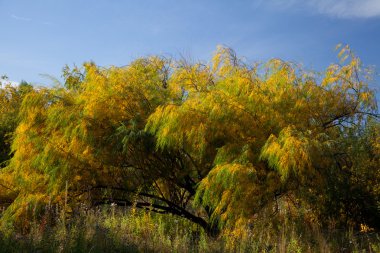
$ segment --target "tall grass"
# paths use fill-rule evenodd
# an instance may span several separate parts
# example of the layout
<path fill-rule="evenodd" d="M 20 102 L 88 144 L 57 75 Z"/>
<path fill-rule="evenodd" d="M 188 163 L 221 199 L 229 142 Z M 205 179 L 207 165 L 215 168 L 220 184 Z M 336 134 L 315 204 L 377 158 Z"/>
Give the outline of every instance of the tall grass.
<path fill-rule="evenodd" d="M 39 222 L 34 222 L 27 234 L 21 235 L 16 233 L 8 236 L 0 236 L 0 252 L 136 252 L 270 252 L 380 252 L 380 236 L 375 233 L 362 233 L 353 231 L 325 230 L 315 227 L 307 227 L 303 224 L 284 219 L 278 224 L 259 222 L 253 228 L 246 227 L 228 231 L 215 238 L 208 237 L 200 227 L 184 219 L 173 216 L 156 214 L 131 208 L 118 208 L 113 206 L 100 208 L 88 210 L 84 207 L 75 214 L 68 216 L 62 214 L 53 216 L 48 214 Z"/>

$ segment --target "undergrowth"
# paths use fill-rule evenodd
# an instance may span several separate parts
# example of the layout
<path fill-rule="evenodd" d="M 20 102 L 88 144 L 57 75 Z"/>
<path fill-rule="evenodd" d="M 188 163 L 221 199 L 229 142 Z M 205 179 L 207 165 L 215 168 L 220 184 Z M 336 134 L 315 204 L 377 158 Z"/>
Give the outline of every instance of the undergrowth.
<path fill-rule="evenodd" d="M 284 219 L 277 224 L 273 223 L 258 222 L 252 227 L 247 226 L 225 232 L 214 238 L 210 237 L 198 226 L 185 219 L 173 216 L 157 214 L 146 211 L 111 206 L 88 210 L 84 208 L 77 213 L 69 216 L 63 215 L 54 216 L 48 215 L 42 218 L 42 222 L 34 222 L 29 231 L 24 234 L 14 233 L 0 236 L 0 252 L 110 252 L 247 252 L 380 252 L 380 235 L 373 232 L 356 232 L 352 230 L 345 231 L 339 230 L 327 230 L 302 224 Z"/>

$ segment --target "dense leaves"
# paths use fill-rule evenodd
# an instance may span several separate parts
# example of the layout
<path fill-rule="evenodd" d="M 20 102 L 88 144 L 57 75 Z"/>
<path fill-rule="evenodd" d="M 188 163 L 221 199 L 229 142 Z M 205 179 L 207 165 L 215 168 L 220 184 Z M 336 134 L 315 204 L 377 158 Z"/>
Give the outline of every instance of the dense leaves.
<path fill-rule="evenodd" d="M 297 65 L 276 59 L 262 65 L 248 65 L 237 57 L 231 49 L 219 47 L 210 64 L 192 63 L 157 57 L 141 58 L 124 67 L 102 68 L 88 62 L 81 68 L 64 68 L 64 84 L 54 88 L 43 88 L 31 90 L 24 96 L 9 88 L 2 89 L 1 126 L 9 127 L 8 133 L 14 131 L 11 151 L 13 155 L 0 175 L 0 195 L 12 201 L 1 218 L 3 230 L 14 226 L 26 230 L 31 215 L 42 215 L 47 206 L 58 204 L 64 207 L 68 213 L 75 211 L 79 203 L 86 203 L 90 206 L 104 204 L 133 205 L 156 212 L 182 216 L 202 226 L 210 233 L 216 232 L 216 226 L 233 228 L 242 224 L 252 223 L 272 212 L 287 210 L 287 215 L 298 217 L 324 225 L 348 226 L 366 224 L 372 227 L 380 225 L 380 160 L 380 127 L 374 92 L 368 88 L 367 72 L 347 46 L 340 50 L 341 63 L 331 66 L 322 74 L 307 72 Z M 9 114 L 18 115 L 16 122 L 9 121 Z"/>

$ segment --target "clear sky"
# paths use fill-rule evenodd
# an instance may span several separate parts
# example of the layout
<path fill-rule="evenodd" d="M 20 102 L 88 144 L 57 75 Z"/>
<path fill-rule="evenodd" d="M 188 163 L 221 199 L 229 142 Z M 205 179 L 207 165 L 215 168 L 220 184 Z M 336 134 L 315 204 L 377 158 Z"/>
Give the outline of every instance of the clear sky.
<path fill-rule="evenodd" d="M 100 66 L 125 65 L 137 57 L 158 54 L 177 57 L 181 55 L 206 61 L 210 58 L 217 45 L 222 44 L 233 48 L 239 56 L 244 56 L 249 61 L 261 61 L 276 57 L 301 63 L 310 69 L 322 70 L 331 63 L 336 61 L 335 47 L 338 43 L 349 44 L 366 65 L 374 65 L 380 73 L 380 0 L 208 0 L 142 0 L 138 1 L 112 0 L 0 0 L 0 74 L 5 74 L 13 81 L 25 80 L 37 84 L 48 85 L 52 82 L 40 75 L 47 74 L 60 78 L 62 67 L 66 64 L 74 64 L 80 65 L 85 61 L 93 60 Z"/>

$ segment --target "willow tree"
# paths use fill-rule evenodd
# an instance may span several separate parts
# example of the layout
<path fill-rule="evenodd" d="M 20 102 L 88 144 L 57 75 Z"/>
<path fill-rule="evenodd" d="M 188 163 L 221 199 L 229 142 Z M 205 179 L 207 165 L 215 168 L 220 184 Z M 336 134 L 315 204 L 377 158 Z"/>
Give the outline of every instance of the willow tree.
<path fill-rule="evenodd" d="M 22 101 L 26 94 L 31 91 L 33 87 L 24 81 L 20 85 L 16 86 L 12 86 L 7 80 L 3 80 L 3 82 L 0 82 L 0 171 L 7 165 L 12 156 L 11 149 L 11 143 L 13 138 L 14 132 L 18 124 L 19 120 L 18 115 Z M 12 202 L 15 196 L 15 192 L 13 190 L 8 184 L 11 175 L 6 175 L 0 178 L 0 205 L 6 205 Z"/>
<path fill-rule="evenodd" d="M 16 130 L 12 148 L 14 155 L 9 164 L 1 173 L 1 178 L 7 178 L 7 187 L 15 198 L 2 217 L 3 228 L 17 227 L 27 229 L 30 216 L 34 213 L 42 215 L 45 207 L 55 203 L 60 204 L 69 212 L 76 208 L 78 203 L 86 203 L 91 206 L 101 204 L 114 203 L 125 206 L 130 205 L 162 213 L 169 213 L 186 217 L 209 230 L 207 222 L 190 211 L 189 204 L 195 192 L 199 176 L 192 158 L 183 150 L 168 148 L 161 150 L 155 150 L 155 136 L 144 130 L 147 118 L 156 110 L 157 106 L 170 102 L 175 103 L 181 100 L 181 95 L 167 88 L 170 71 L 170 61 L 159 57 L 152 57 L 137 60 L 126 67 L 120 68 L 112 67 L 108 69 L 98 67 L 92 63 L 85 64 L 83 69 L 64 69 L 65 84 L 61 87 L 35 90 L 27 95 L 23 102 L 19 115 L 21 121 Z"/>
<path fill-rule="evenodd" d="M 162 105 L 150 116 L 147 127 L 156 136 L 158 148 L 172 147 L 183 148 L 199 161 L 205 161 L 212 166 L 197 188 L 196 201 L 200 206 L 208 206 L 212 211 L 211 219 L 223 225 L 242 225 L 254 221 L 272 211 L 291 206 L 293 211 L 307 210 L 310 220 L 321 223 L 330 219 L 341 225 L 351 225 L 360 223 L 379 224 L 379 155 L 378 144 L 379 124 L 374 92 L 367 87 L 366 72 L 362 67 L 359 60 L 347 47 L 343 47 L 339 54 L 343 66 L 338 64 L 331 65 L 323 75 L 306 72 L 296 65 L 275 59 L 262 66 L 250 66 L 238 59 L 231 49 L 219 48 L 210 65 L 204 66 L 197 64 L 181 68 L 172 75 L 171 84 L 175 90 L 179 86 L 186 91 L 186 98 L 179 104 Z M 368 139 L 362 134 L 369 131 L 376 141 L 364 142 Z"/>
<path fill-rule="evenodd" d="M 13 86 L 6 80 L 0 83 L 0 168 L 3 167 L 10 157 L 10 148 L 11 136 L 16 127 L 18 123 L 18 119 L 17 115 L 23 98 L 33 87 L 24 81 L 18 86 Z"/>
<path fill-rule="evenodd" d="M 19 123 L 15 132 L 12 145 L 13 156 L 6 168 L 1 171 L 0 179 L 7 183 L 1 190 L 13 201 L 1 218 L 3 228 L 27 228 L 32 215 L 43 215 L 46 206 L 57 203 L 71 213 L 82 202 L 90 206 L 104 204 L 133 205 L 156 212 L 182 216 L 202 226 L 210 233 L 214 232 L 215 225 L 228 226 L 246 224 L 264 216 L 268 210 L 278 210 L 291 205 L 293 211 L 307 210 L 311 220 L 324 221 L 327 216 L 342 224 L 355 223 L 378 224 L 379 178 L 379 143 L 379 127 L 374 94 L 368 87 L 358 59 L 345 46 L 340 56 L 349 59 L 345 65 L 331 65 L 323 76 L 306 72 L 296 65 L 278 60 L 271 60 L 267 64 L 250 66 L 238 59 L 231 49 L 219 48 L 210 64 L 192 63 L 156 57 L 141 58 L 124 67 L 102 68 L 88 62 L 81 68 L 64 68 L 65 83 L 59 87 L 33 90 L 24 98 L 19 113 Z M 364 201 L 370 201 L 371 205 L 363 205 Z"/>

